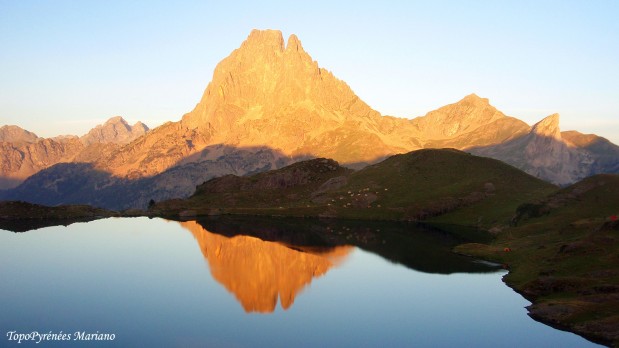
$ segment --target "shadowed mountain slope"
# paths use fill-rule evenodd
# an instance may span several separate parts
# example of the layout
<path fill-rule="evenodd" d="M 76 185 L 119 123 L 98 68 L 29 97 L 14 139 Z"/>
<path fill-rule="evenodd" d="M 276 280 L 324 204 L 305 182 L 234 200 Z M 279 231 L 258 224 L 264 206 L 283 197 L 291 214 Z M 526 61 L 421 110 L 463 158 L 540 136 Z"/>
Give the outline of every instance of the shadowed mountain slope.
<path fill-rule="evenodd" d="M 0 129 L 0 189 L 8 189 L 16 187 L 27 178 L 58 163 L 69 162 L 80 162 L 91 163 L 96 161 L 120 146 L 148 132 L 148 127 L 139 122 L 134 126 L 129 126 L 123 118 L 118 116 L 110 119 L 105 124 L 96 126 L 87 134 L 79 138 L 75 136 L 62 136 L 51 138 L 39 138 L 34 134 L 15 126 L 5 126 Z M 28 196 L 22 198 L 28 200 Z"/>
<path fill-rule="evenodd" d="M 584 135 L 574 131 L 560 133 L 558 114 L 553 114 L 534 125 L 528 133 L 503 143 L 484 147 L 473 147 L 467 150 L 477 155 L 495 158 L 521 169 L 530 174 L 550 182 L 560 185 L 567 185 L 592 175 L 600 173 L 619 173 L 619 147 L 602 138 L 592 135 Z"/>

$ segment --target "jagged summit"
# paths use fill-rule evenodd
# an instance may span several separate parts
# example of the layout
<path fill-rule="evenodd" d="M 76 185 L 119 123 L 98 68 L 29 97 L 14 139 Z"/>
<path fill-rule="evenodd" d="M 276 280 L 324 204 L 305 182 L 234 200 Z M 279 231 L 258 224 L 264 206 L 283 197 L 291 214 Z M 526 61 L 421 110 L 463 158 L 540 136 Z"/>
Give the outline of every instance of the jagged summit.
<path fill-rule="evenodd" d="M 114 116 L 107 120 L 104 124 L 123 124 L 128 125 L 128 124 L 125 119 L 121 116 Z"/>
<path fill-rule="evenodd" d="M 21 127 L 13 125 L 6 125 L 1 127 L 0 128 L 0 142 L 18 142 L 29 143 L 34 142 L 39 138 L 36 134 L 21 128 Z"/>
<path fill-rule="evenodd" d="M 289 155 L 302 151 L 324 155 L 315 148 L 325 146 L 334 147 L 332 142 L 325 143 L 317 138 L 342 126 L 349 120 L 366 124 L 364 131 L 380 129 L 377 119 L 380 115 L 357 97 L 348 85 L 320 67 L 304 50 L 297 36 L 291 34 L 285 47 L 281 31 L 271 30 L 254 30 L 239 48 L 218 64 L 200 102 L 193 111 L 185 115 L 182 120 L 183 126 L 210 136 L 210 142 L 239 146 L 268 146 Z M 334 156 L 339 160 L 348 161 L 341 156 Z M 378 157 L 377 153 L 368 153 L 373 157 Z"/>
<path fill-rule="evenodd" d="M 478 94 L 472 93 L 471 93 L 458 102 L 459 103 L 465 103 L 463 102 L 476 104 L 478 105 L 485 104 L 489 105 L 489 99 L 487 98 L 482 98 L 477 95 Z"/>
<path fill-rule="evenodd" d="M 253 29 L 247 38 L 241 45 L 240 49 L 245 49 L 254 50 L 258 49 L 264 52 L 285 52 L 286 50 L 299 51 L 303 51 L 303 48 L 299 39 L 295 34 L 291 34 L 288 38 L 286 45 L 284 45 L 284 40 L 282 32 L 279 30 L 273 30 L 271 29 L 263 30 Z"/>
<path fill-rule="evenodd" d="M 141 122 L 138 122 L 132 126 L 121 116 L 116 116 L 109 119 L 103 124 L 99 125 L 92 129 L 85 135 L 79 138 L 86 145 L 97 143 L 113 143 L 124 144 L 129 142 L 146 133 L 149 129 L 146 125 Z"/>
<path fill-rule="evenodd" d="M 540 136 L 550 137 L 559 140 L 561 139 L 561 133 L 559 125 L 560 117 L 558 113 L 556 113 L 546 117 L 534 125 L 533 126 L 531 132 L 536 134 Z"/>
<path fill-rule="evenodd" d="M 286 47 L 286 50 L 299 51 L 304 51 L 301 42 L 298 37 L 294 34 L 291 34 L 288 39 Z"/>

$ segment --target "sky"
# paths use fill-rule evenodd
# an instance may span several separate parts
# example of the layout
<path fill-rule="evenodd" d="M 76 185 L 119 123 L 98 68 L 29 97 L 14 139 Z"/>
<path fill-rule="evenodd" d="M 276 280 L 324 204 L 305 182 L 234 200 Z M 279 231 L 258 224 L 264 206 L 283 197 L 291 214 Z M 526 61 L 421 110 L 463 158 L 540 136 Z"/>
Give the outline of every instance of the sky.
<path fill-rule="evenodd" d="M 314 60 L 346 82 L 360 98 L 382 114 L 412 118 L 457 101 L 471 93 L 488 98 L 491 104 L 506 114 L 532 124 L 553 113 L 561 113 L 561 129 L 601 135 L 619 145 L 619 1 L 490 1 L 279 1 L 126 1 L 0 0 L 0 125 L 14 124 L 45 137 L 67 134 L 81 135 L 112 116 L 120 115 L 132 123 L 140 120 L 153 127 L 168 121 L 177 121 L 197 104 L 211 77 L 216 64 L 242 43 L 253 29 L 280 29 L 286 38 L 295 33 Z"/>

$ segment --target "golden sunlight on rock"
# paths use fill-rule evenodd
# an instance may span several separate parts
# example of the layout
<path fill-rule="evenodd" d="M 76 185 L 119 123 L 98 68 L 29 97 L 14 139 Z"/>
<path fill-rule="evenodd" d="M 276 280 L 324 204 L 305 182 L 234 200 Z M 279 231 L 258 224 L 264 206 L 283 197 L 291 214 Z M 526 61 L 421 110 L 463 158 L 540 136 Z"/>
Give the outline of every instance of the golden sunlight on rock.
<path fill-rule="evenodd" d="M 251 236 L 240 236 L 228 237 L 209 232 L 200 225 L 194 221 L 180 222 L 182 227 L 190 231 L 197 240 L 204 257 L 208 262 L 212 276 L 237 298 L 246 312 L 270 313 L 274 311 L 279 298 L 282 309 L 288 309 L 293 304 L 296 296 L 315 278 L 326 274 L 329 269 L 342 263 L 352 250 L 352 246 L 343 246 L 335 247 L 327 251 L 301 247 L 292 248 L 275 242 L 268 242 Z"/>

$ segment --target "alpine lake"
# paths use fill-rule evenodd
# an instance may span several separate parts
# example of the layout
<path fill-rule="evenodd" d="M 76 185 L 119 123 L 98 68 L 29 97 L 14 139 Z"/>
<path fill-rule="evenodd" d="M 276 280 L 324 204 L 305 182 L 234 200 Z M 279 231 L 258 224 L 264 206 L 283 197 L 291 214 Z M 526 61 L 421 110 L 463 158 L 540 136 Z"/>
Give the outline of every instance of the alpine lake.
<path fill-rule="evenodd" d="M 468 241 L 469 233 L 450 233 L 430 227 L 403 223 L 220 216 L 196 221 L 173 221 L 156 218 L 114 218 L 42 228 L 23 232 L 0 231 L 0 325 L 4 336 L 0 341 L 2 347 L 35 346 L 206 347 L 591 347 L 598 346 L 575 334 L 555 329 L 529 318 L 525 307 L 530 303 L 500 281 L 507 271 L 500 265 L 461 256 L 450 252 L 455 245 Z M 66 340 L 16 340 L 18 336 L 34 333 L 65 335 Z"/>

